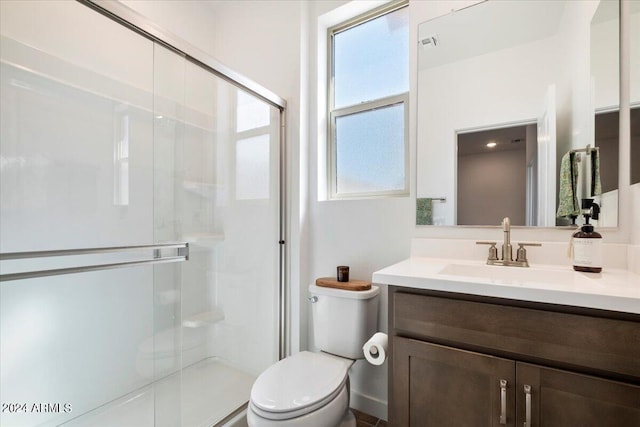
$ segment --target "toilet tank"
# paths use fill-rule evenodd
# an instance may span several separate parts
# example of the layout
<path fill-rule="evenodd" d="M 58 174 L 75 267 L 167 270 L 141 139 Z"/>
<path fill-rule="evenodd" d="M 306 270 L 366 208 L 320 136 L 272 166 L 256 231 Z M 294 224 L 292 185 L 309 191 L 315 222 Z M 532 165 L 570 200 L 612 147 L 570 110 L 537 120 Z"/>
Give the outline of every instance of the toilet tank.
<path fill-rule="evenodd" d="M 309 291 L 311 296 L 312 316 L 315 347 L 325 352 L 352 359 L 360 359 L 364 358 L 362 347 L 367 340 L 376 332 L 380 289 L 376 286 L 372 286 L 370 290 L 362 291 L 352 291 L 309 285 Z"/>

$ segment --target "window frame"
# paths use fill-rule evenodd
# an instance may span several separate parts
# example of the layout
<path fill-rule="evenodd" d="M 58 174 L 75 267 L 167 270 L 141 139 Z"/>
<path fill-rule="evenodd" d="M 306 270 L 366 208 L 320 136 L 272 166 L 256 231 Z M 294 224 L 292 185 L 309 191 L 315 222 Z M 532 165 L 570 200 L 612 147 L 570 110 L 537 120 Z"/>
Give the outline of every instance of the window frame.
<path fill-rule="evenodd" d="M 409 6 L 408 0 L 395 1 L 357 16 L 327 29 L 327 74 L 328 78 L 327 93 L 327 104 L 328 132 L 326 180 L 328 188 L 327 193 L 329 200 L 394 197 L 399 196 L 409 196 L 410 192 L 409 183 L 410 178 L 409 163 L 409 91 L 367 101 L 335 109 L 334 90 L 334 36 L 364 23 Z M 383 190 L 363 192 L 341 193 L 337 192 L 337 153 L 336 120 L 341 117 L 394 106 L 402 103 L 404 111 L 404 184 L 401 190 Z"/>

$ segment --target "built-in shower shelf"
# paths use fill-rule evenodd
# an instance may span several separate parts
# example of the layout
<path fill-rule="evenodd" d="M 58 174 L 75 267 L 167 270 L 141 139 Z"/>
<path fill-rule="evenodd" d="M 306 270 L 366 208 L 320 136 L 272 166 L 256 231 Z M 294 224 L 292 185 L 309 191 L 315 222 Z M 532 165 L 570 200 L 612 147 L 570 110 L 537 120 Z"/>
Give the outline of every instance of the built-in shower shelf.
<path fill-rule="evenodd" d="M 188 242 L 192 246 L 199 246 L 207 248 L 212 248 L 224 241 L 225 237 L 223 233 L 197 233 L 193 234 L 189 234 L 184 236 L 184 241 Z"/>
<path fill-rule="evenodd" d="M 221 321 L 225 319 L 224 313 L 221 309 L 217 308 L 212 309 L 214 310 L 199 313 L 189 317 L 183 320 L 183 326 L 190 328 L 198 328 L 212 325 Z"/>
<path fill-rule="evenodd" d="M 184 180 L 183 183 L 183 188 L 187 191 L 195 194 L 200 196 L 204 198 L 214 198 L 220 191 L 224 189 L 224 185 L 195 181 L 188 181 Z"/>

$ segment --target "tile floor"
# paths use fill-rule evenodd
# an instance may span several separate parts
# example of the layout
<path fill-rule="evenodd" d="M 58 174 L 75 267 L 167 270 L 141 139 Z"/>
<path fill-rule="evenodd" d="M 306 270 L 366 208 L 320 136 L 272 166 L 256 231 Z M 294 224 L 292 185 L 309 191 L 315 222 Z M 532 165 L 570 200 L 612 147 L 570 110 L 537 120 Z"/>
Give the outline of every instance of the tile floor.
<path fill-rule="evenodd" d="M 352 408 L 352 410 L 356 418 L 357 427 L 387 427 L 388 423 L 384 420 L 379 419 L 373 416 L 359 411 Z"/>

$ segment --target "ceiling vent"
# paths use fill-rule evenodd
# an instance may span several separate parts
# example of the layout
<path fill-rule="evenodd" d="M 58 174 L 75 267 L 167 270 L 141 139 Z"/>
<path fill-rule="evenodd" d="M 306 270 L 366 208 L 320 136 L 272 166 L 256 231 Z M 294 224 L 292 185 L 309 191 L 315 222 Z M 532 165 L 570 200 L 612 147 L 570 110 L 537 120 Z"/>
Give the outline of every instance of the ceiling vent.
<path fill-rule="evenodd" d="M 425 49 L 429 48 L 433 48 L 437 46 L 438 42 L 438 40 L 437 35 L 433 35 L 421 39 L 419 43 L 421 47 Z"/>

